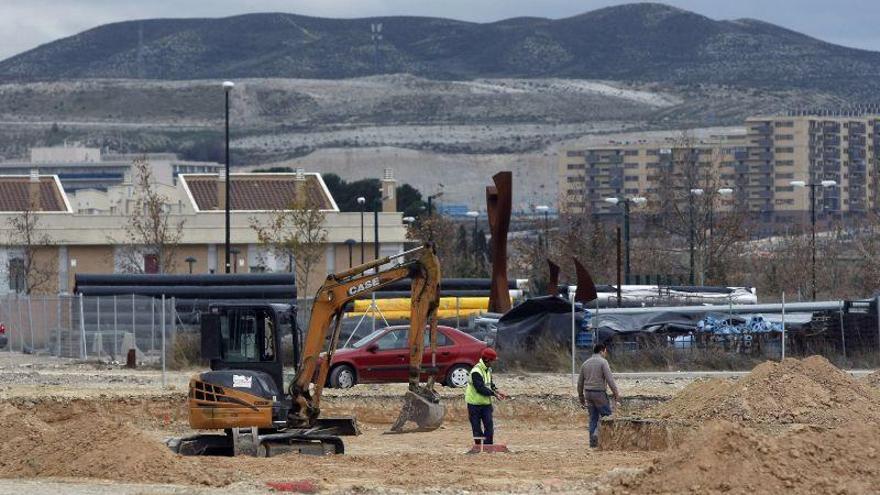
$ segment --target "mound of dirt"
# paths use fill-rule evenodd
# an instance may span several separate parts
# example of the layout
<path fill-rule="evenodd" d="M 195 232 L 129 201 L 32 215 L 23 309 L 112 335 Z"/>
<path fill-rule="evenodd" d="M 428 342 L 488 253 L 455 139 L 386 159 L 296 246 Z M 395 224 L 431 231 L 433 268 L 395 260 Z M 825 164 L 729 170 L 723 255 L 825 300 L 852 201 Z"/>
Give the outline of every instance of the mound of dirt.
<path fill-rule="evenodd" d="M 608 491 L 615 494 L 658 494 L 662 493 L 741 494 L 806 494 L 825 493 L 848 494 L 873 493 L 880 484 L 880 465 L 877 461 L 880 430 L 871 425 L 855 423 L 831 430 L 812 426 L 801 426 L 780 436 L 769 436 L 744 425 L 719 421 L 709 423 L 676 449 L 660 456 L 643 472 L 618 479 Z"/>
<path fill-rule="evenodd" d="M 717 379 L 694 382 L 670 400 L 647 410 L 644 415 L 649 418 L 703 421 L 715 419 L 771 424 L 785 424 L 798 423 L 825 426 L 835 426 L 847 421 L 880 421 L 880 390 L 864 385 L 820 356 L 812 356 L 803 360 L 787 359 L 782 362 L 765 362 L 755 368 L 746 376 L 738 380 Z"/>
<path fill-rule="evenodd" d="M 0 475 L 11 477 L 82 477 L 135 482 L 158 482 L 215 485 L 229 484 L 222 473 L 202 471 L 190 460 L 172 453 L 165 445 L 136 428 L 118 420 L 108 419 L 100 415 L 86 414 L 48 425 L 39 421 L 31 414 L 23 412 L 21 421 L 25 424 L 32 423 L 41 427 L 25 431 L 4 445 L 3 454 L 0 458 Z"/>
<path fill-rule="evenodd" d="M 0 403 L 0 423 L 3 429 L 3 437 L 5 442 L 11 441 L 23 435 L 27 435 L 31 432 L 44 432 L 50 429 L 49 425 L 34 416 L 11 405 L 6 403 Z"/>
<path fill-rule="evenodd" d="M 873 387 L 880 388 L 880 371 L 876 371 L 872 373 L 861 378 L 860 382 L 865 385 Z"/>

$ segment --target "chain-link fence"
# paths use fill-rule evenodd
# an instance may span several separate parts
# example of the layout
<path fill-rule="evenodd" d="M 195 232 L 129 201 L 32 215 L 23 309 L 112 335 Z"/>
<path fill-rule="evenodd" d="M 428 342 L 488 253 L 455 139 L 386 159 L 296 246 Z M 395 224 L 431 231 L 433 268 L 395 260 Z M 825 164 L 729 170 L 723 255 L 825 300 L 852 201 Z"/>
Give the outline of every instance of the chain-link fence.
<path fill-rule="evenodd" d="M 137 362 L 164 364 L 173 345 L 180 321 L 173 298 L 154 298 L 131 295 L 91 297 L 77 296 L 32 296 L 11 294 L 0 299 L 0 321 L 5 325 L 8 341 L 8 350 L 29 353 L 40 353 L 68 358 L 125 361 L 130 350 L 135 349 Z"/>

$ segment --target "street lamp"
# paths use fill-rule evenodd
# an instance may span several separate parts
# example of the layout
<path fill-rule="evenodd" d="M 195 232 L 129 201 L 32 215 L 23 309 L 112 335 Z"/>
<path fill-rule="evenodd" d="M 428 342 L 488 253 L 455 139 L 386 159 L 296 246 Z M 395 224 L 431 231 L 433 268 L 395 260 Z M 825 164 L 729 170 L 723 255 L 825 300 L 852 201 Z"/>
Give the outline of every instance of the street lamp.
<path fill-rule="evenodd" d="M 350 238 L 346 240 L 345 239 L 344 244 L 348 246 L 349 262 L 349 268 L 352 268 L 353 264 L 353 247 L 355 243 L 356 245 L 356 240 Z"/>
<path fill-rule="evenodd" d="M 231 187 L 230 180 L 230 149 L 229 126 L 229 111 L 230 93 L 234 87 L 234 83 L 230 81 L 224 81 L 222 85 L 225 95 L 225 192 L 225 270 L 226 274 L 230 272 L 230 191 Z"/>
<path fill-rule="evenodd" d="M 625 258 L 624 267 L 624 279 L 625 283 L 629 284 L 631 275 L 630 264 L 630 205 L 633 204 L 637 206 L 647 203 L 647 199 L 643 197 L 622 198 L 610 197 L 604 200 L 611 204 L 616 205 L 622 202 L 624 207 L 623 209 L 624 229 Z"/>
<path fill-rule="evenodd" d="M 543 213 L 544 217 L 544 237 L 545 249 L 549 249 L 549 242 L 548 238 L 549 232 L 549 221 L 548 217 L 549 213 L 549 206 L 545 205 L 539 205 L 535 207 L 536 211 Z"/>
<path fill-rule="evenodd" d="M 197 261 L 195 257 L 190 256 L 185 259 L 185 261 L 189 266 L 189 274 L 193 274 L 193 264 Z"/>
<path fill-rule="evenodd" d="M 837 186 L 837 182 L 833 180 L 823 180 L 819 183 L 807 183 L 801 180 L 790 181 L 790 185 L 796 187 L 810 187 L 810 193 L 811 232 L 811 249 L 812 253 L 811 268 L 811 297 L 815 302 L 816 296 L 816 235 L 815 190 L 819 187 L 825 188 Z"/>
<path fill-rule="evenodd" d="M 237 273 L 238 259 L 238 254 L 240 254 L 240 250 L 237 248 L 231 248 L 230 253 L 232 254 L 233 258 L 233 267 L 234 273 Z"/>
<path fill-rule="evenodd" d="M 696 228 L 695 221 L 695 200 L 689 200 L 689 215 L 690 219 L 689 240 L 689 283 L 691 286 L 695 285 L 695 232 Z M 691 188 L 689 192 L 693 196 L 699 197 L 703 195 L 704 191 L 702 188 Z"/>
<path fill-rule="evenodd" d="M 365 205 L 366 199 L 362 196 L 356 198 L 356 200 L 360 207 L 360 247 L 361 263 L 365 263 L 364 232 L 364 219 Z"/>
<path fill-rule="evenodd" d="M 476 266 L 478 262 L 478 255 L 477 236 L 478 222 L 479 212 L 475 211 L 469 211 L 465 213 L 469 217 L 473 218 L 474 222 L 473 233 L 474 255 L 474 261 Z"/>

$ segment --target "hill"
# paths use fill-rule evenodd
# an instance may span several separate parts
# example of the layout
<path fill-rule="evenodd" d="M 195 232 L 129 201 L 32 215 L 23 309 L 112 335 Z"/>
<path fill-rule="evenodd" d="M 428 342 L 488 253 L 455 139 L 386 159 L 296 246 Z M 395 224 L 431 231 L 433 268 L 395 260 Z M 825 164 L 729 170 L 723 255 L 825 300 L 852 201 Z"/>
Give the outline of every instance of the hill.
<path fill-rule="evenodd" d="M 154 19 L 107 24 L 36 48 L 0 62 L 0 81 L 21 81 L 104 78 L 184 80 L 230 78 L 304 78 L 337 79 L 385 73 L 406 73 L 436 79 L 553 77 L 655 82 L 692 85 L 705 83 L 769 89 L 794 88 L 827 91 L 840 96 L 855 97 L 875 94 L 880 66 L 880 53 L 837 46 L 768 23 L 752 20 L 719 21 L 662 4 L 642 3 L 605 8 L 563 19 L 519 18 L 484 24 L 426 17 L 394 17 L 351 19 L 327 19 L 280 13 L 251 14 L 217 19 Z M 375 57 L 370 24 L 383 23 L 383 37 Z"/>

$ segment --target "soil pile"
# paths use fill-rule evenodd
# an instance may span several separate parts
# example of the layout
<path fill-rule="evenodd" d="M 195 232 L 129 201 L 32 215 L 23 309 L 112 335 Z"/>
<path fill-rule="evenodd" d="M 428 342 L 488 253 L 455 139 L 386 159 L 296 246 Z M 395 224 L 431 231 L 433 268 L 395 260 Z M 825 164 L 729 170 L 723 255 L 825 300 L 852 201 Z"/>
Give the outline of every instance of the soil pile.
<path fill-rule="evenodd" d="M 162 443 L 127 423 L 92 414 L 85 414 L 70 419 L 47 424 L 34 417 L 31 413 L 20 411 L 19 422 L 23 425 L 33 425 L 37 427 L 22 430 L 12 439 L 3 443 L 3 454 L 0 458 L 0 475 L 7 477 L 83 477 L 133 482 L 159 482 L 216 485 L 223 485 L 229 482 L 222 473 L 201 471 L 190 459 L 183 458 L 173 453 Z M 5 405 L 3 410 L 9 410 L 12 406 Z"/>
<path fill-rule="evenodd" d="M 872 387 L 880 388 L 880 371 L 876 371 L 862 378 L 861 378 L 860 382 L 865 385 Z"/>
<path fill-rule="evenodd" d="M 660 456 L 646 471 L 617 480 L 609 491 L 615 494 L 658 494 L 662 493 L 741 494 L 785 493 L 804 494 L 826 493 L 847 494 L 873 493 L 880 484 L 880 463 L 877 458 L 880 430 L 869 425 L 855 423 L 832 429 L 801 425 L 781 436 L 768 436 L 746 426 L 719 421 L 709 423 L 678 448 Z"/>
<path fill-rule="evenodd" d="M 880 390 L 864 385 L 820 356 L 812 356 L 803 360 L 787 359 L 782 362 L 765 362 L 755 368 L 746 376 L 738 380 L 710 380 L 694 382 L 670 400 L 647 410 L 644 415 L 651 418 L 701 421 L 715 419 L 770 424 L 782 424 L 799 423 L 826 426 L 836 426 L 847 421 L 880 421 Z"/>
<path fill-rule="evenodd" d="M 3 438 L 4 442 L 9 442 L 23 435 L 27 435 L 30 432 L 44 432 L 50 429 L 49 425 L 30 414 L 6 403 L 0 403 L 0 423 L 3 429 Z"/>

